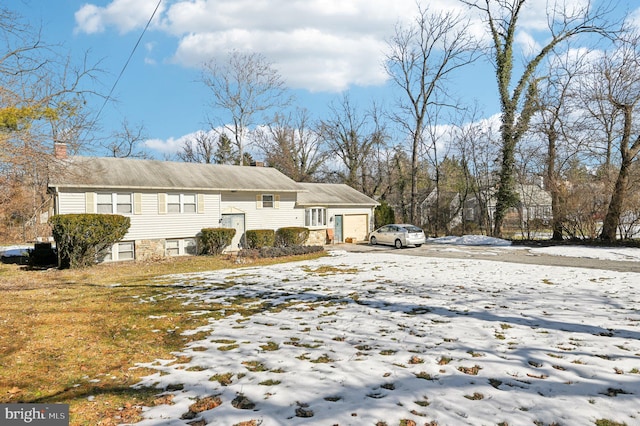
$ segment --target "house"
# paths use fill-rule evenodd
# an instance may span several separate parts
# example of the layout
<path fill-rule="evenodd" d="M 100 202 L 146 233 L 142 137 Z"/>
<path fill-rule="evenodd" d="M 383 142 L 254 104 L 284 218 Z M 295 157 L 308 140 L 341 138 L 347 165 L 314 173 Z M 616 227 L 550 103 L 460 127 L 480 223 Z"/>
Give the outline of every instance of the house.
<path fill-rule="evenodd" d="M 337 242 L 350 241 L 367 241 L 369 233 L 373 230 L 373 209 L 378 203 L 365 195 L 345 184 L 301 183 L 297 185 L 306 191 L 298 194 L 297 208 L 305 210 L 305 221 L 304 226 L 312 230 L 318 227 L 334 231 L 333 239 Z M 325 238 L 321 234 L 315 238 Z"/>
<path fill-rule="evenodd" d="M 49 190 L 53 197 L 53 214 L 88 213 L 121 214 L 130 218 L 131 226 L 124 238 L 105 257 L 106 261 L 153 258 L 197 253 L 196 236 L 203 228 L 224 227 L 237 229 L 230 250 L 238 250 L 245 231 L 253 229 L 275 229 L 293 226 L 308 227 L 311 231 L 309 243 L 324 244 L 329 233 L 339 236 L 335 241 L 343 241 L 342 236 L 352 236 L 365 240 L 371 229 L 376 201 L 344 185 L 299 184 L 273 168 L 174 162 L 123 158 L 67 157 L 58 153 L 60 165 L 58 173 L 50 179 Z"/>
<path fill-rule="evenodd" d="M 449 230 L 465 222 L 472 222 L 483 226 L 486 217 L 490 220 L 494 217 L 496 205 L 495 188 L 490 188 L 485 194 L 485 199 L 483 203 L 475 194 L 469 194 L 465 199 L 457 192 L 443 192 L 440 196 L 437 204 L 438 194 L 437 189 L 433 190 L 421 204 L 424 223 L 428 224 L 433 218 L 438 217 L 448 224 Z M 552 202 L 550 193 L 541 186 L 532 184 L 518 184 L 515 188 L 519 198 L 518 206 L 508 209 L 505 218 L 506 225 L 518 228 L 526 228 L 534 220 L 547 223 L 552 219 Z M 438 203 L 440 212 L 435 212 Z"/>

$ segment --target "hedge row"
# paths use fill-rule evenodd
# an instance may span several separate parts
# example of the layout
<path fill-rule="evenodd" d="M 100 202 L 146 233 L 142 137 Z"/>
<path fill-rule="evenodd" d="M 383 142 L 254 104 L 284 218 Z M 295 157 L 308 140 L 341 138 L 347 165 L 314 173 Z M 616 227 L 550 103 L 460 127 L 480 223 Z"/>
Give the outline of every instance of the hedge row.
<path fill-rule="evenodd" d="M 250 230 L 246 231 L 245 235 L 246 239 L 246 248 L 251 249 L 258 249 L 264 247 L 273 247 L 275 244 L 275 231 L 271 229 L 259 229 L 257 230 Z"/>
<path fill-rule="evenodd" d="M 238 252 L 238 257 L 253 258 L 271 258 L 287 256 L 309 254 L 323 251 L 325 247 L 319 246 L 311 246 L 291 245 L 293 246 L 281 247 L 263 247 L 259 249 L 243 249 Z"/>

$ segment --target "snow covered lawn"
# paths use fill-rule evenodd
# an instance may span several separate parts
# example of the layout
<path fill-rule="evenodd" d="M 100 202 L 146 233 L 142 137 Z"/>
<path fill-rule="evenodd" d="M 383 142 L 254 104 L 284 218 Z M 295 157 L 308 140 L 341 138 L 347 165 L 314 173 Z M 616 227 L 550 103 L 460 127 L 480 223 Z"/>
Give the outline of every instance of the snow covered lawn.
<path fill-rule="evenodd" d="M 227 306 L 207 327 L 186 332 L 206 332 L 208 336 L 175 354 L 176 358 L 143 365 L 158 371 L 144 379 L 139 386 L 154 386 L 166 392 L 173 403 L 146 409 L 144 425 L 364 425 L 497 425 L 590 425 L 601 419 L 640 425 L 640 274 L 587 269 L 526 265 L 478 260 L 425 258 L 386 253 L 349 253 L 337 250 L 330 256 L 312 261 L 174 276 L 177 297 Z"/>

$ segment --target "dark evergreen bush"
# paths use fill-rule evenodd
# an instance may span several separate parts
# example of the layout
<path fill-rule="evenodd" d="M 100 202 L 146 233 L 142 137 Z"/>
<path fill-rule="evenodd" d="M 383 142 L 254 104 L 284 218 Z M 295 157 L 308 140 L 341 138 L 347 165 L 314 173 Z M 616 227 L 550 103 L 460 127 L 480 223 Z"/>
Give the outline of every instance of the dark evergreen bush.
<path fill-rule="evenodd" d="M 198 241 L 199 253 L 206 255 L 217 255 L 222 253 L 225 248 L 231 245 L 232 240 L 235 235 L 236 231 L 234 228 L 203 228 L 197 237 Z"/>
<path fill-rule="evenodd" d="M 258 230 L 250 230 L 246 231 L 245 235 L 246 241 L 246 248 L 251 249 L 258 249 L 264 247 L 270 247 L 274 246 L 275 242 L 275 231 L 271 229 L 262 229 Z"/>
<path fill-rule="evenodd" d="M 324 246 L 307 246 L 295 245 L 297 246 L 279 247 L 263 247 L 259 249 L 244 249 L 238 252 L 238 257 L 255 258 L 271 258 L 287 256 L 309 254 L 324 251 Z"/>
<path fill-rule="evenodd" d="M 91 266 L 97 262 L 99 253 L 107 249 L 124 237 L 130 226 L 130 218 L 119 215 L 95 214 L 67 214 L 52 216 L 49 221 L 52 228 L 52 233 L 55 240 L 59 258 L 59 267 L 64 268 L 79 268 Z"/>
<path fill-rule="evenodd" d="M 302 227 L 285 227 L 277 229 L 275 236 L 275 247 L 286 247 L 299 245 L 303 245 L 307 240 L 309 236 L 309 229 Z"/>

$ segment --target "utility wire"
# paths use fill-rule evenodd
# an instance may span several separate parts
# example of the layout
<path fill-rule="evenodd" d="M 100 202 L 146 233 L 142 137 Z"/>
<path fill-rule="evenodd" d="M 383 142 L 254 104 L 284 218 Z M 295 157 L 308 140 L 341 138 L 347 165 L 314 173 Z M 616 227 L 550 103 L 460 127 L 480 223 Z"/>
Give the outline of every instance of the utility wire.
<path fill-rule="evenodd" d="M 93 121 L 90 127 L 91 128 L 94 126 L 101 114 L 106 105 L 111 99 L 111 97 L 117 85 L 124 73 L 139 45 L 150 24 L 155 16 L 162 1 L 163 0 L 159 0 L 153 12 L 139 37 L 130 54 L 127 60 L 121 70 L 117 78 L 111 88 L 101 107 Z"/>

